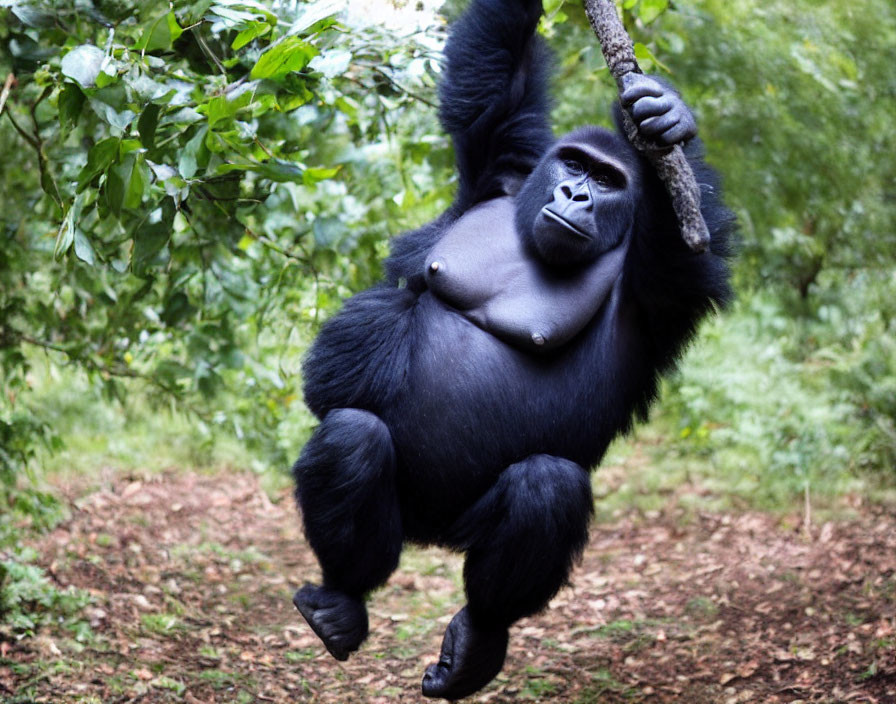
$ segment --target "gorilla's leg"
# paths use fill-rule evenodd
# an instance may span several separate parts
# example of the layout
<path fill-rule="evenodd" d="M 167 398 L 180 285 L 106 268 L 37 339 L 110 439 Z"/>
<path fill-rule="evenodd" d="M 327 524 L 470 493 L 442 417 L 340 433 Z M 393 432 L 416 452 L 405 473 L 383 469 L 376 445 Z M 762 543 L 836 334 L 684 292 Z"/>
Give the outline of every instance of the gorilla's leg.
<path fill-rule="evenodd" d="M 296 496 L 302 512 L 305 534 L 321 565 L 323 576 L 323 586 L 307 584 L 295 593 L 293 602 L 333 656 L 342 661 L 359 647 L 368 634 L 368 620 L 363 598 L 365 593 L 383 584 L 397 566 L 402 544 L 402 530 L 395 483 L 395 454 L 389 431 L 379 418 L 369 412 L 352 409 L 337 409 L 329 412 L 305 447 L 293 470 L 297 485 Z"/>
<path fill-rule="evenodd" d="M 427 668 L 422 687 L 424 696 L 458 699 L 473 693 L 493 679 L 501 669 L 506 652 L 509 625 L 520 618 L 540 611 L 566 582 L 574 561 L 578 558 L 586 542 L 593 503 L 588 472 L 571 461 L 547 455 L 535 455 L 504 470 L 495 486 L 455 523 L 452 539 L 468 551 L 464 572 L 468 603 L 452 620 L 445 633 L 439 662 Z"/>

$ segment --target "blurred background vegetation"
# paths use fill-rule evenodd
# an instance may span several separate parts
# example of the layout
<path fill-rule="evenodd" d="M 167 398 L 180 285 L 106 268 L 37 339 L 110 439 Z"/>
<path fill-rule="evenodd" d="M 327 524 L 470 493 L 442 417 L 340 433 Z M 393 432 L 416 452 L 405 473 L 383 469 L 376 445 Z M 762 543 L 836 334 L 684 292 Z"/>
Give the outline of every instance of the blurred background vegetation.
<path fill-rule="evenodd" d="M 46 479 L 63 472 L 89 485 L 109 471 L 223 467 L 282 478 L 314 424 L 301 401 L 300 358 L 319 326 L 347 296 L 375 282 L 391 236 L 435 217 L 450 201 L 454 187 L 450 144 L 439 130 L 434 105 L 446 21 L 428 3 L 358 2 L 346 13 L 340 0 L 199 0 L 191 2 L 112 0 L 0 0 L 0 426 L 0 621 L 25 634 L 47 616 L 74 613 L 81 598 L 53 591 L 21 544 L 22 536 L 60 521 L 64 509 Z M 722 172 L 744 232 L 736 267 L 737 303 L 706 326 L 676 375 L 669 379 L 650 423 L 613 447 L 608 462 L 631 470 L 602 502 L 648 501 L 684 482 L 700 485 L 704 504 L 788 511 L 808 500 L 823 508 L 847 496 L 881 497 L 896 486 L 896 69 L 896 8 L 891 0 L 627 0 L 619 3 L 645 69 L 673 80 L 697 114 L 710 159 Z M 542 30 L 557 52 L 556 125 L 558 132 L 589 122 L 607 123 L 614 90 L 579 3 L 547 0 Z M 451 18 L 464 4 L 452 0 L 442 11 Z M 608 493 L 599 471 L 594 482 L 599 495 Z"/>

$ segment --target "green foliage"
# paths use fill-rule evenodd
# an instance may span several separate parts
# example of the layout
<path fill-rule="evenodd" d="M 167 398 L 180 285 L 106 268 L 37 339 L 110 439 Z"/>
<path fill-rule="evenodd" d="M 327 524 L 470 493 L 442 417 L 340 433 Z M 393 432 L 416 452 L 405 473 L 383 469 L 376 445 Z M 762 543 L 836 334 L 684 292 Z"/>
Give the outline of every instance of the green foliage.
<path fill-rule="evenodd" d="M 676 80 L 697 107 L 709 153 L 723 171 L 731 204 L 736 208 L 744 231 L 737 272 L 743 302 L 720 328 L 714 350 L 702 344 L 672 388 L 673 404 L 682 409 L 681 426 L 706 433 L 705 448 L 717 464 L 740 476 L 741 486 L 761 494 L 767 489 L 784 499 L 805 485 L 823 494 L 844 487 L 849 477 L 884 470 L 892 482 L 896 458 L 896 409 L 893 402 L 896 338 L 896 209 L 892 195 L 896 174 L 890 154 L 896 147 L 892 117 L 896 104 L 896 71 L 885 50 L 896 42 L 896 8 L 890 3 L 874 0 L 844 5 L 803 0 L 692 3 L 666 18 L 662 31 L 687 38 L 687 51 L 672 51 L 667 59 Z"/>
<path fill-rule="evenodd" d="M 698 342 L 687 357 L 680 373 L 670 380 L 663 404 L 663 416 L 674 424 L 661 452 L 675 453 L 696 468 L 705 483 L 764 506 L 785 507 L 791 498 L 808 488 L 812 493 L 830 496 L 855 488 L 855 477 L 880 468 L 891 467 L 896 460 L 895 427 L 882 413 L 871 420 L 862 390 L 831 384 L 832 366 L 852 363 L 835 344 L 808 352 L 801 348 L 808 334 L 807 323 L 787 316 L 779 301 L 767 295 L 759 294 L 739 304 L 732 314 L 705 327 Z"/>
<path fill-rule="evenodd" d="M 822 3 L 815 0 L 794 0 L 722 2 L 707 0 L 669 17 L 668 30 L 688 39 L 687 50 L 672 55 L 668 63 L 697 105 L 712 156 L 724 169 L 733 205 L 737 207 L 744 230 L 741 274 L 747 284 L 775 285 L 797 310 L 822 287 L 818 277 L 824 270 L 892 269 L 896 240 L 896 213 L 892 205 L 896 168 L 889 156 L 896 148 L 896 131 L 893 127 L 895 70 L 888 51 L 896 42 L 896 7 L 886 0 L 866 0 L 856 3 Z"/>
<path fill-rule="evenodd" d="M 159 403 L 175 402 L 206 424 L 224 427 L 271 463 L 285 465 L 300 444 L 309 422 L 298 407 L 297 362 L 315 326 L 346 295 L 369 284 L 378 273 L 383 243 L 395 223 L 413 225 L 431 215 L 444 203 L 451 182 L 433 176 L 451 163 L 444 138 L 433 135 L 434 121 L 411 114 L 432 92 L 435 42 L 426 37 L 396 37 L 379 28 L 351 28 L 336 18 L 334 3 L 179 2 L 121 2 L 85 4 L 72 2 L 16 3 L 0 12 L 0 73 L 16 76 L 0 124 L 0 147 L 22 156 L 0 174 L 5 196 L 0 223 L 0 364 L 8 394 L 0 406 L 0 429 L 16 438 L 0 457 L 7 486 L 15 463 L 21 467 L 42 427 L 28 397 L 29 348 L 46 350 L 54 362 L 86 370 L 109 400 L 121 399 L 138 384 Z"/>
<path fill-rule="evenodd" d="M 0 553 L 0 620 L 11 633 L 19 635 L 32 635 L 40 625 L 50 622 L 60 623 L 68 629 L 76 640 L 87 640 L 90 636 L 89 626 L 77 616 L 89 602 L 89 596 L 84 592 L 71 588 L 61 590 L 50 582 L 43 570 L 30 564 L 37 556 L 31 551 L 23 551 L 16 554 Z"/>

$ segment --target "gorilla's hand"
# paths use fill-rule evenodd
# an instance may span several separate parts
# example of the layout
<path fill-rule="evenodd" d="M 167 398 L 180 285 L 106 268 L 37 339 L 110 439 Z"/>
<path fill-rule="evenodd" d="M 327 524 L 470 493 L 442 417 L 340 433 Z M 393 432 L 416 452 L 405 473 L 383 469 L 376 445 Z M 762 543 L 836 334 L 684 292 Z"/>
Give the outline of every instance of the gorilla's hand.
<path fill-rule="evenodd" d="M 649 141 L 662 146 L 671 146 L 688 140 L 696 136 L 697 128 L 694 116 L 674 89 L 655 79 L 642 74 L 630 73 L 625 78 L 625 86 L 620 98 L 623 105 L 628 108 L 642 137 Z"/>

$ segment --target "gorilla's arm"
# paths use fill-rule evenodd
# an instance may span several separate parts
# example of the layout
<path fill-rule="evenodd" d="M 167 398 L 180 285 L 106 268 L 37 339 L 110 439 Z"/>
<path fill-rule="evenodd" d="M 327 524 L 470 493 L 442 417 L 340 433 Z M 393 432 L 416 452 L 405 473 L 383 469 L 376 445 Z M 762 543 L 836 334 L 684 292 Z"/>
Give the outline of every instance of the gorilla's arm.
<path fill-rule="evenodd" d="M 457 202 L 465 209 L 482 200 L 505 194 L 508 176 L 528 174 L 553 140 L 548 116 L 547 79 L 551 62 L 549 52 L 535 31 L 542 9 L 541 0 L 475 0 L 455 24 L 445 50 L 446 66 L 440 89 L 440 118 L 443 126 L 453 139 L 460 181 Z"/>
<path fill-rule="evenodd" d="M 687 108 L 681 103 L 684 113 L 683 122 L 692 121 L 683 128 L 663 116 L 653 119 L 653 129 L 645 130 L 645 123 L 640 124 L 641 133 L 654 138 L 660 143 L 673 144 L 680 141 L 674 137 L 683 131 L 686 140 L 681 145 L 701 189 L 701 211 L 711 236 L 710 248 L 702 254 L 694 253 L 685 244 L 667 191 L 651 166 L 646 165 L 642 204 L 624 267 L 624 282 L 629 295 L 638 303 L 639 317 L 638 325 L 648 336 L 648 351 L 658 372 L 662 372 L 671 367 L 684 345 L 693 335 L 701 319 L 714 308 L 724 306 L 732 297 L 727 260 L 731 255 L 736 226 L 734 215 L 722 202 L 720 180 L 717 173 L 704 162 L 702 141 L 695 137 L 696 127 Z M 615 118 L 621 132 L 621 119 L 617 104 Z M 664 81 L 658 81 L 668 90 L 674 90 Z M 671 140 L 662 138 L 672 134 Z M 634 118 L 639 121 L 636 109 Z"/>
<path fill-rule="evenodd" d="M 423 259 L 456 218 L 477 203 L 507 193 L 530 172 L 553 141 L 549 120 L 548 75 L 551 63 L 550 52 L 535 32 L 542 9 L 541 0 L 473 0 L 470 6 L 454 24 L 445 51 L 445 70 L 440 82 L 440 121 L 453 140 L 459 177 L 459 187 L 453 205 L 434 222 L 393 240 L 390 257 L 385 262 L 387 279 L 393 286 L 406 279 L 410 288 L 422 285 Z"/>

